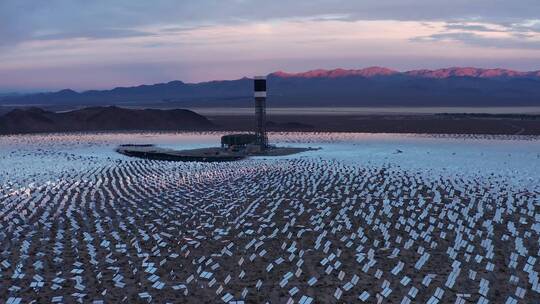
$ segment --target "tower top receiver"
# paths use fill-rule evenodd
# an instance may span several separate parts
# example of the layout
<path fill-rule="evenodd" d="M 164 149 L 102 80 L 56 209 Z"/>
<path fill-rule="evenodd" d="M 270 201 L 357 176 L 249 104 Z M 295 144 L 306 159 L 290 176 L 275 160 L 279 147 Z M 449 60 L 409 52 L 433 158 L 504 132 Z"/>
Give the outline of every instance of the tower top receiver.
<path fill-rule="evenodd" d="M 264 76 L 256 76 L 254 79 L 254 97 L 266 97 L 266 89 L 267 91 L 266 84 L 266 77 Z"/>

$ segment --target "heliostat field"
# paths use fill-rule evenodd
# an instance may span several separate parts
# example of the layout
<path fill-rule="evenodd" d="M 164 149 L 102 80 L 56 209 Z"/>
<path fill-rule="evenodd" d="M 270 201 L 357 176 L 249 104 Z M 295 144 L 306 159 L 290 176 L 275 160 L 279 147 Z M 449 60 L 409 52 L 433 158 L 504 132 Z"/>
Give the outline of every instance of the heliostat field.
<path fill-rule="evenodd" d="M 182 143 L 193 148 L 220 135 L 190 133 L 186 134 L 99 134 L 14 136 L 2 138 L 0 205 L 0 295 L 8 303 L 76 302 L 107 303 L 111 302 L 302 303 L 527 303 L 540 301 L 539 270 L 540 205 L 538 139 L 530 137 L 442 137 L 396 135 L 271 133 L 276 142 L 324 148 L 285 158 L 256 158 L 230 163 L 179 163 L 132 159 L 111 152 L 114 145 L 134 140 L 172 146 Z"/>

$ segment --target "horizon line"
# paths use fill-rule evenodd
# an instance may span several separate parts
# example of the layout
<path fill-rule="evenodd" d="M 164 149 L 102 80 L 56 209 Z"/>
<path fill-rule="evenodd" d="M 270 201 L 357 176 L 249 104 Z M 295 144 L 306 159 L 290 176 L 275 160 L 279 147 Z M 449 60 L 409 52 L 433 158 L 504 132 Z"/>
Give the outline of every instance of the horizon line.
<path fill-rule="evenodd" d="M 395 69 L 384 66 L 373 65 L 357 68 L 346 68 L 342 67 L 330 68 L 318 68 L 301 71 L 291 71 L 291 72 L 280 69 L 266 74 L 260 73 L 256 75 L 263 75 L 270 76 L 274 74 L 280 74 L 293 76 L 305 75 L 311 72 L 356 71 L 364 71 L 372 69 L 380 69 L 395 73 L 404 74 L 414 72 L 430 72 L 461 69 L 473 69 L 481 71 L 503 71 L 524 74 L 529 74 L 540 73 L 540 69 L 526 70 L 520 70 L 500 67 L 482 68 L 471 66 L 451 66 L 433 69 L 421 68 L 402 70 Z M 190 85 L 214 82 L 232 81 L 236 81 L 244 79 L 253 79 L 257 76 L 244 76 L 239 78 L 219 79 L 213 79 L 195 82 L 186 82 L 179 79 L 175 79 L 168 81 L 149 83 L 144 83 L 122 86 L 115 86 L 107 88 L 83 89 L 79 90 L 69 88 L 69 87 L 61 89 L 26 89 L 22 90 L 18 89 L 4 89 L 0 88 L 0 95 L 10 94 L 15 95 L 24 95 L 41 94 L 54 93 L 64 91 L 72 91 L 78 93 L 83 93 L 91 91 L 107 91 L 124 88 L 131 88 L 143 86 L 149 86 L 163 84 L 167 84 L 175 82 L 179 82 Z"/>

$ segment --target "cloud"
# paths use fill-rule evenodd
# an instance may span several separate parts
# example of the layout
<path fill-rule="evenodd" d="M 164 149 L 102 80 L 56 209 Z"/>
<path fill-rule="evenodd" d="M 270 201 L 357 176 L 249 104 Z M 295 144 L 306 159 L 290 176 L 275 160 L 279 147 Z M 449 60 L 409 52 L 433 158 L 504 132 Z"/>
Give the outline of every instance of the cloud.
<path fill-rule="evenodd" d="M 483 32 L 502 32 L 505 30 L 497 29 L 485 25 L 477 24 L 456 23 L 449 23 L 445 26 L 447 30 L 460 30 L 464 31 Z"/>
<path fill-rule="evenodd" d="M 519 22 L 503 22 L 499 23 L 471 22 L 446 22 L 443 28 L 437 32 L 429 35 L 421 35 L 411 38 L 410 41 L 421 42 L 457 42 L 478 47 L 490 48 L 532 50 L 540 48 L 540 20 L 535 19 L 531 20 L 523 20 Z"/>
<path fill-rule="evenodd" d="M 430 42 L 453 41 L 475 46 L 490 48 L 517 49 L 540 49 L 540 40 L 529 39 L 524 37 L 520 38 L 515 36 L 501 37 L 488 37 L 469 32 L 446 32 L 444 33 L 439 33 L 426 36 L 421 36 L 412 38 L 411 41 L 420 42 Z"/>
<path fill-rule="evenodd" d="M 38 34 L 34 35 L 32 39 L 39 40 L 51 40 L 72 39 L 76 38 L 97 39 L 129 38 L 130 37 L 143 37 L 154 36 L 157 34 L 148 32 L 136 30 L 126 29 L 98 29 L 91 31 L 65 31 L 56 33 Z"/>
<path fill-rule="evenodd" d="M 540 20 L 536 19 L 534 20 L 527 20 L 519 23 L 515 23 L 507 25 L 508 30 L 517 33 L 536 34 L 540 34 Z"/>
<path fill-rule="evenodd" d="M 0 5 L 0 44 L 7 45 L 44 37 L 43 33 L 52 33 L 53 37 L 101 38 L 130 37 L 139 34 L 141 28 L 167 24 L 171 30 L 184 28 L 213 25 L 234 24 L 245 22 L 257 22 L 293 18 L 311 18 L 323 22 L 329 20 L 350 20 L 447 21 L 480 21 L 498 24 L 519 24 L 526 20 L 536 20 L 540 7 L 540 0 L 517 0 L 513 1 L 499 0 L 456 0 L 452 1 L 440 0 L 366 0 L 362 1 L 350 0 L 278 0 L 268 1 L 246 0 L 155 0 L 151 1 L 141 0 L 96 0 L 92 1 L 80 0 L 52 0 L 46 1 L 24 0 L 1 0 Z"/>

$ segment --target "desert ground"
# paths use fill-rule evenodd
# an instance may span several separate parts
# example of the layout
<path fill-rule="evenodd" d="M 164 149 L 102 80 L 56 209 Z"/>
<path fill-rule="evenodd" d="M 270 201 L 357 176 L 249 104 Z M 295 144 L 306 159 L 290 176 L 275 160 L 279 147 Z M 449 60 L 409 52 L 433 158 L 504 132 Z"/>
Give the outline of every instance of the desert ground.
<path fill-rule="evenodd" d="M 442 108 L 438 107 L 432 108 L 366 108 L 360 107 L 342 108 L 338 107 L 316 108 L 275 108 L 270 105 L 268 109 L 267 122 L 268 130 L 278 132 L 330 132 L 444 134 L 525 135 L 540 135 L 540 107 L 532 107 Z M 132 106 L 91 108 L 57 107 L 39 105 L 35 108 L 20 107 L 12 108 L 0 106 L 0 134 L 20 134 L 64 132 L 145 131 L 252 131 L 255 125 L 253 108 L 189 108 L 196 113 L 187 113 L 178 107 Z M 130 110 L 144 110 L 137 114 Z M 19 111 L 15 113 L 9 113 L 14 109 Z"/>
<path fill-rule="evenodd" d="M 292 113 L 285 114 L 279 113 L 268 116 L 268 129 L 275 131 L 304 131 L 327 132 L 361 132 L 373 133 L 458 134 L 515 135 L 540 135 L 540 115 L 510 115 L 490 114 L 477 116 L 469 114 L 462 115 L 458 114 L 438 114 L 434 113 L 418 114 L 391 114 L 333 113 L 306 113 L 308 114 Z M 217 130 L 252 130 L 254 124 L 252 114 L 217 114 L 210 112 L 204 115 L 217 125 Z"/>
<path fill-rule="evenodd" d="M 218 142 L 221 133 L 97 133 L 0 136 L 0 300 L 7 303 L 139 303 L 407 303 L 540 303 L 540 251 L 540 138 L 531 136 L 373 134 L 351 133 L 271 133 L 270 141 L 284 145 L 323 148 L 288 157 L 257 157 L 230 163 L 185 163 L 141 160 L 114 153 L 114 146 L 125 143 L 149 143 L 172 148 L 195 148 Z"/>

